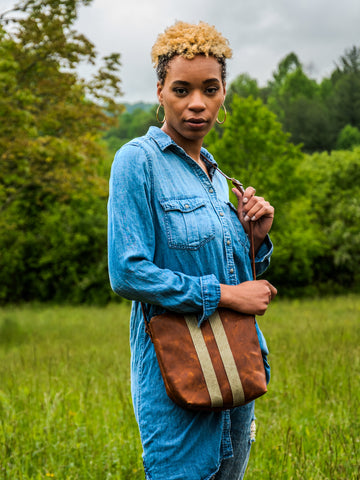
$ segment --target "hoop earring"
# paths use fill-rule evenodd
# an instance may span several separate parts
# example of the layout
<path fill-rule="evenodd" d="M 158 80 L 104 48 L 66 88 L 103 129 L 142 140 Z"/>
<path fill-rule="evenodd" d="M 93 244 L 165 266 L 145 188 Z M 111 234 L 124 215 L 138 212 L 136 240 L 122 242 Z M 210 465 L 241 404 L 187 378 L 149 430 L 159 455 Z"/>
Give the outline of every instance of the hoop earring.
<path fill-rule="evenodd" d="M 163 124 L 165 121 L 165 113 L 164 111 L 164 116 L 162 120 L 159 119 L 159 115 L 160 109 L 162 106 L 160 103 L 159 105 L 156 112 L 156 118 L 158 122 Z"/>
<path fill-rule="evenodd" d="M 224 119 L 221 121 L 220 122 L 218 118 L 217 117 L 216 122 L 221 125 L 222 124 L 226 121 L 227 113 L 226 109 L 224 104 L 222 104 L 220 108 L 223 107 L 224 113 Z"/>

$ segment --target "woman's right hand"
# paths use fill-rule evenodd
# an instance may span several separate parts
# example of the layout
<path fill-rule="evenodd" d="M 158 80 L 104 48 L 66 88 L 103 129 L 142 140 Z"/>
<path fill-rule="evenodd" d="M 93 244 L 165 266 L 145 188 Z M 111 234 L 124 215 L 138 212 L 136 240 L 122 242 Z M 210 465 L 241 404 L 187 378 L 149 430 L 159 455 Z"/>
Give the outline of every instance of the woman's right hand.
<path fill-rule="evenodd" d="M 221 284 L 221 295 L 219 305 L 219 307 L 229 308 L 242 313 L 254 315 L 263 315 L 266 311 L 270 303 L 277 294 L 277 289 L 266 280 L 255 280 L 253 281 L 247 281 L 237 285 L 229 285 Z"/>

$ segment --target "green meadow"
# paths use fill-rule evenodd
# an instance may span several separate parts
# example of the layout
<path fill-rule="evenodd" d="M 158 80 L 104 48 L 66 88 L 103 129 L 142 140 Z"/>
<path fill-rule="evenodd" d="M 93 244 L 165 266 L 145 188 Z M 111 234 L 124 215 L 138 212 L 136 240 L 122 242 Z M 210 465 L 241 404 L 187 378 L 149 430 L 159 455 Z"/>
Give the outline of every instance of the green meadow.
<path fill-rule="evenodd" d="M 129 304 L 111 304 L 105 308 L 34 305 L 0 308 L 0 479 L 27 480 L 53 479 L 86 480 L 99 479 L 143 480 L 140 442 L 130 397 L 128 328 Z M 268 393 L 257 401 L 257 440 L 253 446 L 246 479 L 356 480 L 360 478 L 360 322 L 360 296 L 351 296 L 305 300 L 276 300 L 259 322 L 267 338 L 271 353 L 272 377 Z"/>

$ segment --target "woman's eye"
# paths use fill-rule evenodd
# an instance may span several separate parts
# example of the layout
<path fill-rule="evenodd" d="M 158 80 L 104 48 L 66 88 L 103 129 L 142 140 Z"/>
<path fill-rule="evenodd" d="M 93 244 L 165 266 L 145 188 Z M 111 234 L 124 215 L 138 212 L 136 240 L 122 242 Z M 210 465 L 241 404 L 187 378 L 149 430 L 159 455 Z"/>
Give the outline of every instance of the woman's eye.
<path fill-rule="evenodd" d="M 206 90 L 207 93 L 210 94 L 216 94 L 219 89 L 219 87 L 215 86 L 213 87 L 208 87 Z"/>
<path fill-rule="evenodd" d="M 186 94 L 187 92 L 185 88 L 176 87 L 178 88 L 174 88 L 175 95 L 176 94 L 182 96 Z"/>

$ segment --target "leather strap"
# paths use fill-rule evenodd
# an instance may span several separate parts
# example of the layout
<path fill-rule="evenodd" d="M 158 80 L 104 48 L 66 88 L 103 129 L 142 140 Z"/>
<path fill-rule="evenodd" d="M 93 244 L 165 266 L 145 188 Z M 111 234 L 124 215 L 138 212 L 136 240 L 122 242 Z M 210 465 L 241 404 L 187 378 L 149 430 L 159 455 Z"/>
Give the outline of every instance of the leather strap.
<path fill-rule="evenodd" d="M 250 220 L 249 225 L 249 235 L 248 235 L 250 243 L 250 254 L 253 277 L 253 280 L 256 280 L 255 256 L 254 235 L 253 227 L 254 227 L 253 223 Z M 228 180 L 232 182 L 233 186 L 243 195 L 245 190 L 244 189 L 242 183 L 236 179 L 227 175 L 218 168 L 217 165 L 211 162 L 207 159 L 206 159 L 216 170 Z M 206 157 L 201 156 L 204 158 Z"/>
<path fill-rule="evenodd" d="M 253 276 L 253 280 L 256 280 L 255 256 L 254 233 L 254 225 L 250 220 L 249 223 L 249 235 L 248 235 L 250 243 L 250 255 L 252 270 Z M 233 182 L 233 184 L 242 194 L 244 193 L 244 189 L 237 184 Z"/>
<path fill-rule="evenodd" d="M 144 304 L 143 302 L 140 302 L 143 316 L 144 317 L 145 325 L 145 331 L 152 339 L 151 334 L 151 332 L 149 328 L 149 322 L 145 313 L 145 309 Z"/>
<path fill-rule="evenodd" d="M 242 195 L 244 194 L 243 184 L 238 180 L 225 174 L 216 164 L 212 162 L 202 154 L 199 154 L 205 163 L 209 163 L 214 168 L 223 176 L 228 180 L 232 182 L 233 186 L 239 190 Z M 249 235 L 248 235 L 250 243 L 250 254 L 253 277 L 253 280 L 256 280 L 255 256 L 254 235 L 253 228 L 253 224 L 250 220 L 249 225 Z"/>

